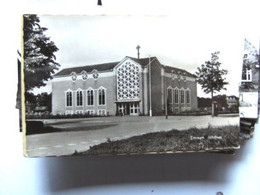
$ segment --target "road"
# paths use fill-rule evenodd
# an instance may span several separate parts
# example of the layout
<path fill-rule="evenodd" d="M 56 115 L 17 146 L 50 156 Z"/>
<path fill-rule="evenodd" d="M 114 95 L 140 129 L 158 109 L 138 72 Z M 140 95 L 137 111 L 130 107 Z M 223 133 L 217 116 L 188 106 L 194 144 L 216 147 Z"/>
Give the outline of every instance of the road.
<path fill-rule="evenodd" d="M 74 153 L 75 151 L 80 152 L 88 150 L 92 146 L 107 141 L 107 139 L 114 140 L 124 139 L 126 138 L 151 132 L 165 131 L 173 129 L 184 130 L 193 127 L 201 128 L 206 127 L 210 124 L 212 126 L 235 125 L 239 125 L 239 117 L 232 115 L 220 115 L 217 117 L 213 117 L 206 115 L 208 116 L 169 116 L 167 120 L 164 116 L 149 117 L 145 116 L 135 117 L 134 116 L 112 117 L 85 118 L 77 119 L 54 119 L 44 120 L 45 125 L 62 129 L 63 132 L 50 133 L 30 135 L 26 136 L 26 149 L 27 155 L 32 157 L 41 156 L 55 156 L 70 155 Z"/>

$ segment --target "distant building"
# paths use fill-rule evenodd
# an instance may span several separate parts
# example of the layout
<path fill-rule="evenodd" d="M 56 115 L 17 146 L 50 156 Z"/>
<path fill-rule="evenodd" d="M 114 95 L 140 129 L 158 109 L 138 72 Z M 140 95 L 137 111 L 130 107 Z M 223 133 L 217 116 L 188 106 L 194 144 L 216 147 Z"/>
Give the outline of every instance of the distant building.
<path fill-rule="evenodd" d="M 184 111 L 197 109 L 197 97 L 196 76 L 184 70 L 168 66 L 162 65 L 156 57 L 146 58 L 140 58 L 126 57 L 120 61 L 116 62 L 69 68 L 64 69 L 54 75 L 52 82 L 52 112 L 54 115 L 61 114 L 79 114 L 102 115 L 164 115 L 166 107 L 169 112 L 177 113 Z"/>
<path fill-rule="evenodd" d="M 241 82 L 239 90 L 239 108 L 240 118 L 249 118 L 254 119 L 258 118 L 258 113 L 259 91 L 259 80 L 259 55 L 257 50 L 249 41 L 245 39 L 244 48 L 244 52 L 242 70 L 242 75 Z"/>
<path fill-rule="evenodd" d="M 246 92 L 247 91 L 258 91 L 259 81 L 259 65 L 258 52 L 256 48 L 246 39 L 245 38 L 244 47 L 244 52 L 242 69 L 242 73 L 241 82 L 240 91 Z"/>
<path fill-rule="evenodd" d="M 228 106 L 228 110 L 229 109 L 233 107 L 238 107 L 239 103 L 239 98 L 235 96 L 228 96 L 227 95 L 226 100 Z"/>

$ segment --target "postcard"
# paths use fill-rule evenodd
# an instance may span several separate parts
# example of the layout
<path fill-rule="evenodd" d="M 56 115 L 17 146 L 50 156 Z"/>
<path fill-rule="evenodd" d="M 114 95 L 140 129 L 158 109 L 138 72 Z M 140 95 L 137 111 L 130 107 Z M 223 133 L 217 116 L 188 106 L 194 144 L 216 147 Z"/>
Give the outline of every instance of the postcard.
<path fill-rule="evenodd" d="M 255 120 L 258 116 L 258 86 L 259 74 L 254 70 L 258 68 L 255 63 L 251 66 L 245 65 L 245 51 L 249 50 L 243 46 L 250 43 L 230 33 L 209 31 L 198 27 L 203 26 L 203 21 L 196 19 L 188 24 L 168 16 L 73 16 L 37 15 L 27 14 L 23 17 L 22 76 L 22 108 L 24 141 L 24 155 L 30 157 L 62 156 L 75 155 L 106 155 L 199 152 L 223 152 L 234 151 L 240 147 L 240 117 Z M 244 87 L 252 83 L 253 87 Z"/>

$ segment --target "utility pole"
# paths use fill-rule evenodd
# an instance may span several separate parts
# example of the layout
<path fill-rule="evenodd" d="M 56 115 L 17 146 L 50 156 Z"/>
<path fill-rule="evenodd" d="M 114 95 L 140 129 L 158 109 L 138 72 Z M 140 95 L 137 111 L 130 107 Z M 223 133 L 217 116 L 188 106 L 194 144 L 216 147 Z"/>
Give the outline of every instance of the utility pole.
<path fill-rule="evenodd" d="M 166 84 L 166 78 L 164 74 L 164 78 L 165 82 L 164 80 L 165 85 L 164 83 L 165 89 L 165 116 L 167 120 L 168 118 L 168 92 Z"/>
<path fill-rule="evenodd" d="M 150 117 L 152 117 L 152 99 L 151 94 L 152 96 L 151 89 L 151 63 L 150 54 L 149 56 L 149 106 L 150 104 L 149 108 L 150 106 L 149 113 Z"/>

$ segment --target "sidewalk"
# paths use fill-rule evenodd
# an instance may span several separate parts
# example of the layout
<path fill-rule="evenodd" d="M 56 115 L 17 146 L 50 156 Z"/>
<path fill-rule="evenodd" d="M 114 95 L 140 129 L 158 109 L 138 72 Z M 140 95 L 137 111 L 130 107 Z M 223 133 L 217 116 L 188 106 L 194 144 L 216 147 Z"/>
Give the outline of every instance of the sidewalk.
<path fill-rule="evenodd" d="M 205 116 L 170 116 L 165 120 L 165 116 L 151 117 L 134 117 L 130 116 L 116 117 L 108 117 L 67 120 L 62 120 L 58 119 L 45 121 L 46 123 L 51 124 L 56 127 L 62 128 L 65 132 L 31 135 L 27 136 L 27 152 L 29 156 L 44 156 L 69 155 L 74 153 L 75 151 L 80 152 L 88 150 L 89 147 L 107 141 L 107 139 L 116 140 L 128 138 L 137 135 L 145 134 L 150 132 L 165 131 L 173 129 L 184 130 L 193 127 L 201 128 L 206 127 L 210 124 L 212 126 L 235 125 L 239 125 L 239 116 L 233 116 L 221 115 L 217 117 Z M 101 124 L 104 127 L 95 130 L 83 129 L 85 128 L 94 127 Z M 75 132 L 70 130 L 75 128 Z M 112 126 L 107 124 L 115 124 Z M 70 131 L 66 131 L 68 128 Z"/>

